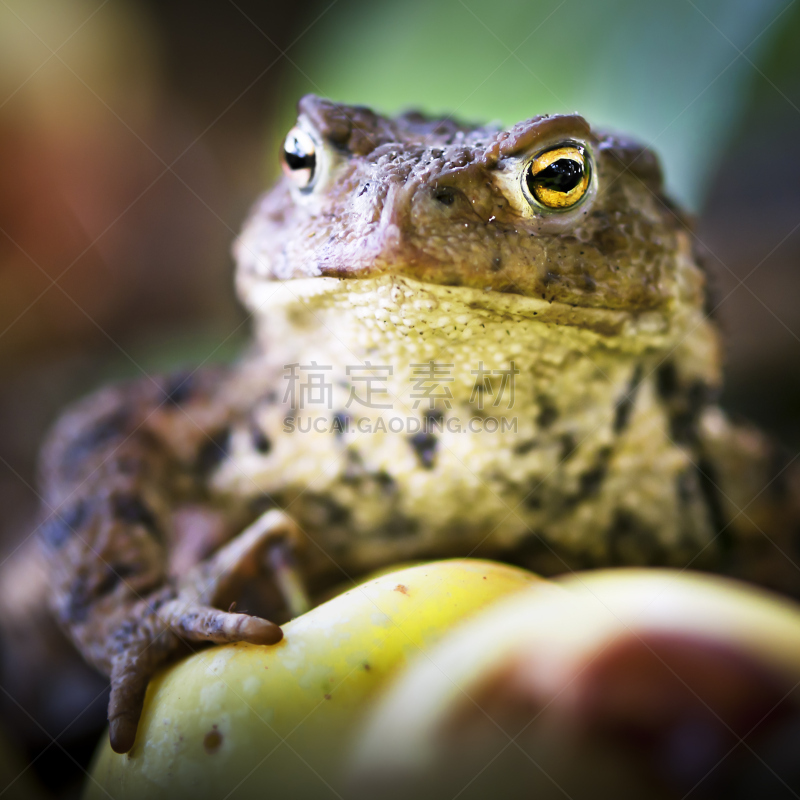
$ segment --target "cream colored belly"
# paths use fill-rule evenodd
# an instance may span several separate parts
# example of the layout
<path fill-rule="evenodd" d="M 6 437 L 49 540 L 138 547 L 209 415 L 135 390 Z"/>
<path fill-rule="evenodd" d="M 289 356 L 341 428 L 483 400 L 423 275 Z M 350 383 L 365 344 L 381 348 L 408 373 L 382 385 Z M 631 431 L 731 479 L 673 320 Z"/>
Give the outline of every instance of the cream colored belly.
<path fill-rule="evenodd" d="M 554 572 L 577 563 L 640 562 L 679 562 L 705 545 L 711 534 L 689 455 L 670 441 L 667 421 L 655 393 L 652 374 L 670 335 L 656 318 L 625 322 L 610 314 L 590 318 L 591 326 L 620 325 L 620 335 L 603 334 L 569 319 L 575 310 L 506 296 L 492 298 L 493 307 L 478 293 L 426 287 L 402 279 L 329 283 L 326 291 L 297 300 L 264 297 L 275 304 L 261 319 L 266 354 L 243 368 L 245 391 L 267 374 L 272 392 L 261 391 L 249 421 L 233 432 L 230 456 L 214 479 L 216 489 L 250 497 L 262 495 L 290 511 L 321 551 L 337 562 L 369 565 L 429 554 L 467 555 L 480 545 L 487 551 L 510 552 L 526 542 Z M 502 374 L 492 374 L 482 409 L 475 388 L 478 370 L 507 371 L 514 368 L 514 394 L 500 393 Z M 420 431 L 431 401 L 422 396 L 429 387 L 443 424 L 421 446 Z M 384 378 L 373 402 L 390 408 L 365 408 L 363 376 L 367 367 Z M 629 392 L 631 408 L 625 425 L 619 428 L 617 408 Z M 419 381 L 429 363 L 448 368 L 434 380 Z M 270 444 L 266 453 L 253 446 L 253 425 Z M 310 402 L 315 382 L 324 385 L 324 402 Z M 335 419 L 348 419 L 350 431 L 334 432 Z M 497 430 L 486 430 L 486 416 L 497 421 Z M 283 293 L 298 293 L 295 283 Z"/>
<path fill-rule="evenodd" d="M 539 549 L 553 572 L 579 563 L 598 564 L 620 561 L 618 535 L 626 536 L 624 561 L 682 563 L 707 542 L 711 534 L 690 457 L 669 439 L 666 420 L 648 381 L 637 388 L 629 422 L 623 432 L 615 431 L 616 399 L 627 391 L 633 366 L 618 367 L 612 393 L 607 379 L 584 382 L 582 392 L 559 397 L 541 394 L 535 402 L 531 385 L 517 386 L 520 399 L 511 409 L 475 408 L 454 399 L 436 423 L 421 409 L 405 407 L 380 412 L 346 404 L 348 394 L 343 386 L 332 392 L 331 408 L 295 409 L 292 415 L 283 404 L 261 406 L 254 421 L 270 444 L 269 453 L 257 452 L 250 424 L 234 430 L 230 455 L 215 479 L 218 489 L 250 497 L 265 496 L 288 510 L 323 552 L 335 560 L 366 567 L 393 560 L 434 554 L 467 555 L 480 546 L 483 552 L 511 552 L 525 542 Z M 635 520 L 632 531 L 617 530 L 624 519 Z M 606 395 L 603 403 L 594 402 L 597 392 Z"/>

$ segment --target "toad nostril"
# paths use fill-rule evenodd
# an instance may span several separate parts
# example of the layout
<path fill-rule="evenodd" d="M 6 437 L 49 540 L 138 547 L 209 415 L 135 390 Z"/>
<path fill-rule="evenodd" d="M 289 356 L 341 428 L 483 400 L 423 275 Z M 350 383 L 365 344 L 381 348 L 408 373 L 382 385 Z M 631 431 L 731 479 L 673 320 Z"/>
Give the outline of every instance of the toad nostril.
<path fill-rule="evenodd" d="M 453 204 L 456 196 L 456 190 L 449 187 L 443 187 L 434 189 L 433 196 L 436 201 L 448 206 Z"/>

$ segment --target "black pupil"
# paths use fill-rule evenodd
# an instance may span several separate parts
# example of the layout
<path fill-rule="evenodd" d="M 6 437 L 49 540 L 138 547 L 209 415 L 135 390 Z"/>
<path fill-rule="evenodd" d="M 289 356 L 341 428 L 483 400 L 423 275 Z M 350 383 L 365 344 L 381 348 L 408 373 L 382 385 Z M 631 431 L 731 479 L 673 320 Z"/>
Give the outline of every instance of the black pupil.
<path fill-rule="evenodd" d="M 583 166 L 580 162 L 570 158 L 560 158 L 535 175 L 529 174 L 527 179 L 529 187 L 533 192 L 534 187 L 541 187 L 564 193 L 568 192 L 578 186 L 583 177 Z"/>
<path fill-rule="evenodd" d="M 284 159 L 289 168 L 293 171 L 308 169 L 313 173 L 316 159 L 314 153 L 306 152 L 301 146 L 296 137 L 292 137 L 286 144 L 284 150 Z"/>

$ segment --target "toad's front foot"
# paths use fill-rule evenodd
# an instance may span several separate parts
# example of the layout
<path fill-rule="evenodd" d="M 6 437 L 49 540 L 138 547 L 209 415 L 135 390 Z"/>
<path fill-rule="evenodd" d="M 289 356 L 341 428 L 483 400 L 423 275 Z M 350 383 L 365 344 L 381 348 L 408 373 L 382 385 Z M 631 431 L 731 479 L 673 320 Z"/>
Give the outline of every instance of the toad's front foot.
<path fill-rule="evenodd" d="M 270 511 L 189 573 L 176 588 L 166 588 L 137 604 L 116 631 L 109 644 L 111 669 L 111 693 L 108 712 L 111 746 L 118 753 L 127 752 L 133 745 L 148 681 L 157 667 L 178 649 L 181 642 L 202 642 L 221 643 L 244 642 L 260 645 L 276 644 L 284 637 L 279 626 L 265 619 L 245 614 L 220 611 L 212 605 L 229 592 L 233 584 L 249 579 L 269 561 L 281 565 L 275 578 L 279 588 L 286 583 L 285 565 L 292 563 L 289 552 L 297 542 L 296 525 L 280 511 Z M 290 607 L 297 604 L 297 596 L 286 599 Z M 286 557 L 275 556 L 286 550 Z M 295 575 L 289 583 L 296 585 Z"/>
<path fill-rule="evenodd" d="M 147 619 L 126 622 L 118 631 L 116 637 L 122 647 L 121 651 L 112 659 L 111 690 L 108 713 L 111 747 L 118 753 L 127 752 L 133 745 L 148 681 L 161 662 L 178 649 L 180 641 L 226 643 L 241 641 L 261 645 L 270 645 L 278 642 L 284 637 L 279 626 L 267 620 L 245 614 L 229 613 L 191 602 L 180 596 L 161 604 Z"/>

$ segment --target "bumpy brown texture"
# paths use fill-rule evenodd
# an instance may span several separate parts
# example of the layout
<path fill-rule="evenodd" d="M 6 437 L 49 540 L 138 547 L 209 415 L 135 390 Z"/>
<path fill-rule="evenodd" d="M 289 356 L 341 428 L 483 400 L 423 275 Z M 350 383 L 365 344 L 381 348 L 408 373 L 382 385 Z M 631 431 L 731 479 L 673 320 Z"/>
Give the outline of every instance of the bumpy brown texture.
<path fill-rule="evenodd" d="M 317 142 L 317 181 L 305 192 L 285 177 L 257 204 L 237 246 L 239 291 L 255 318 L 257 342 L 247 357 L 229 371 L 209 371 L 104 390 L 63 417 L 44 452 L 42 478 L 49 521 L 42 526 L 57 617 L 88 660 L 112 678 L 111 735 L 116 750 L 131 748 L 146 682 L 158 664 L 188 641 L 275 641 L 281 632 L 261 617 L 218 611 L 264 571 L 267 550 L 279 547 L 281 565 L 295 549 L 304 576 L 349 575 L 399 559 L 482 553 L 518 561 L 546 573 L 604 564 L 663 564 L 717 569 L 796 591 L 797 482 L 758 432 L 732 426 L 713 403 L 720 375 L 718 334 L 705 315 L 706 276 L 693 257 L 691 233 L 662 194 L 655 156 L 624 139 L 596 133 L 578 116 L 536 117 L 504 131 L 409 115 L 393 119 L 308 96 L 301 101 L 299 124 Z M 592 171 L 589 193 L 575 208 L 555 213 L 529 204 L 522 187 L 525 166 L 539 151 L 566 141 L 585 146 Z M 500 379 L 487 377 L 476 390 L 475 369 L 509 370 L 517 379 L 512 428 L 494 433 L 457 431 L 454 425 L 495 415 Z M 287 364 L 327 369 L 331 402 L 309 411 L 287 388 Z M 383 409 L 351 402 L 358 385 L 350 368 L 387 367 Z M 428 403 L 409 395 L 422 364 L 448 363 L 447 393 Z M 262 606 L 277 613 L 281 601 L 271 587 Z M 408 429 L 386 430 L 394 416 L 407 420 Z M 371 425 L 372 434 L 347 426 Z"/>
<path fill-rule="evenodd" d="M 237 558 L 233 566 L 222 570 L 220 558 L 230 557 L 230 550 L 218 550 L 213 559 L 189 565 L 184 557 L 181 576 L 173 574 L 171 561 L 186 550 L 177 516 L 188 507 L 204 506 L 205 518 L 218 524 L 205 527 L 203 542 L 195 555 L 206 558 L 241 525 L 242 512 L 232 507 L 221 517 L 201 487 L 205 475 L 224 454 L 224 437 L 235 409 L 215 399 L 222 373 L 211 369 L 200 375 L 179 374 L 168 380 L 155 380 L 102 391 L 61 418 L 44 453 L 42 481 L 47 491 L 48 515 L 40 530 L 51 565 L 54 610 L 59 621 L 79 644 L 86 659 L 113 679 L 109 713 L 112 741 L 121 752 L 131 747 L 148 677 L 156 665 L 180 646 L 180 638 L 192 641 L 275 643 L 281 632 L 273 623 L 243 614 L 221 613 L 208 605 L 224 596 L 234 575 L 264 543 L 263 537 L 244 549 L 242 536 L 235 538 Z M 197 536 L 197 526 L 188 535 Z"/>
<path fill-rule="evenodd" d="M 317 160 L 332 174 L 321 177 L 322 187 L 302 196 L 286 177 L 258 206 L 238 252 L 241 268 L 279 279 L 318 275 L 348 278 L 400 273 L 427 282 L 508 292 L 583 306 L 636 309 L 658 306 L 669 298 L 663 282 L 669 275 L 675 247 L 676 216 L 665 212 L 658 169 L 652 154 L 624 140 L 592 133 L 585 121 L 579 116 L 536 117 L 505 132 L 486 128 L 467 129 L 450 122 L 426 121 L 412 114 L 391 122 L 360 108 L 349 117 L 342 109 L 308 97 L 299 107 L 324 140 Z M 535 213 L 520 195 L 521 164 L 537 152 L 567 140 L 587 145 L 593 155 L 595 188 L 579 207 L 558 213 Z"/>

